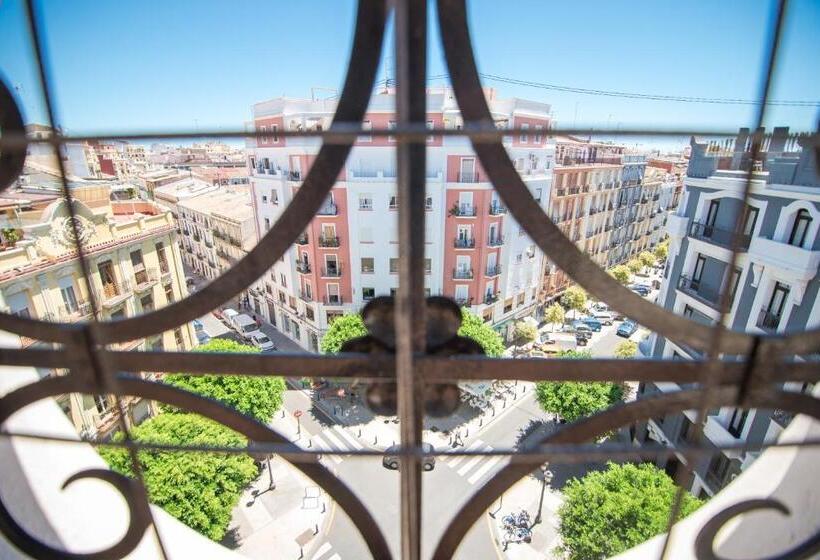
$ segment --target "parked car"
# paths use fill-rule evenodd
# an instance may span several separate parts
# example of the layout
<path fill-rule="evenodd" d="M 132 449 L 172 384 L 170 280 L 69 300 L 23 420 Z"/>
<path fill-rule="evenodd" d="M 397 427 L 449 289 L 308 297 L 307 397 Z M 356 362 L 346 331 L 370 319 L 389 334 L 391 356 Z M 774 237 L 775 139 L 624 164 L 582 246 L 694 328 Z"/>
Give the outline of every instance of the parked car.
<path fill-rule="evenodd" d="M 590 315 L 605 325 L 609 326 L 613 324 L 615 317 L 610 311 L 606 310 L 594 310 Z"/>
<path fill-rule="evenodd" d="M 588 342 L 588 339 L 583 333 L 577 332 L 575 336 L 576 345 L 579 346 L 587 346 Z"/>
<path fill-rule="evenodd" d="M 591 331 L 596 332 L 600 332 L 602 329 L 602 322 L 597 319 L 598 318 L 592 317 L 583 317 L 580 321 L 586 325 Z"/>
<path fill-rule="evenodd" d="M 399 461 L 398 452 L 400 449 L 400 445 L 392 445 L 385 450 L 385 454 L 383 458 L 383 466 L 391 470 L 399 470 Z M 424 471 L 432 471 L 435 465 L 435 458 L 432 454 L 435 451 L 433 446 L 428 443 L 422 443 L 422 448 L 424 452 L 430 454 L 424 456 L 422 464 Z"/>
<path fill-rule="evenodd" d="M 637 331 L 638 327 L 637 323 L 631 320 L 625 320 L 619 327 L 616 334 L 620 336 L 628 338 Z"/>
<path fill-rule="evenodd" d="M 275 351 L 277 348 L 267 335 L 259 331 L 257 331 L 250 334 L 249 338 L 252 344 L 263 352 L 268 352 Z"/>
<path fill-rule="evenodd" d="M 647 286 L 639 284 L 638 284 L 631 286 L 631 290 L 636 293 L 644 297 L 648 295 L 650 293 L 651 289 Z"/>
<path fill-rule="evenodd" d="M 208 335 L 208 333 L 203 330 L 197 330 L 195 331 L 197 340 L 199 345 L 202 345 L 208 343 L 211 339 L 210 335 Z"/>
<path fill-rule="evenodd" d="M 591 307 L 591 309 L 595 312 L 607 312 L 611 309 L 609 307 L 606 303 L 600 302 L 595 302 Z"/>
<path fill-rule="evenodd" d="M 533 350 L 529 353 L 529 357 L 534 358 L 547 358 L 547 354 L 542 351 L 538 350 Z"/>
<path fill-rule="evenodd" d="M 231 324 L 235 331 L 247 340 L 250 340 L 252 334 L 255 334 L 259 332 L 257 323 L 253 318 L 246 314 L 238 314 L 231 319 Z"/>
<path fill-rule="evenodd" d="M 233 328 L 233 321 L 232 323 L 233 318 L 239 315 L 239 312 L 231 308 L 226 308 L 220 312 L 222 313 L 218 316 L 227 326 Z"/>
<path fill-rule="evenodd" d="M 551 338 L 549 333 L 548 332 L 544 332 L 540 334 L 539 340 L 541 344 L 555 344 L 555 340 Z"/>
<path fill-rule="evenodd" d="M 592 329 L 581 320 L 574 320 L 567 324 L 564 328 L 564 332 L 576 333 L 580 333 L 584 334 L 587 338 L 591 338 L 592 334 Z"/>

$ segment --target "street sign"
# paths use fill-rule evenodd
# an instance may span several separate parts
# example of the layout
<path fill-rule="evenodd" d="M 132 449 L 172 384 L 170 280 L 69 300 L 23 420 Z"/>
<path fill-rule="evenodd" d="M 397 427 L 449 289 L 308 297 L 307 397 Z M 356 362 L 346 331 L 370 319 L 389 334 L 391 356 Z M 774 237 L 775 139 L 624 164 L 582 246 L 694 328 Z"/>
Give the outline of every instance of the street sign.
<path fill-rule="evenodd" d="M 301 410 L 297 410 L 293 413 L 294 417 L 298 418 L 302 416 L 303 412 Z"/>

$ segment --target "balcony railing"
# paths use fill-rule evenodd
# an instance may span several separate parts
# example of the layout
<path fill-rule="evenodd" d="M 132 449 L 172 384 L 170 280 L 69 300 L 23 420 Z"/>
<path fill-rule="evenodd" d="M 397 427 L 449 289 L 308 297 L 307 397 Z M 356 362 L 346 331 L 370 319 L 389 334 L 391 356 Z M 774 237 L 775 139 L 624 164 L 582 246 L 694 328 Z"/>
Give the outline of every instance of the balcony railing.
<path fill-rule="evenodd" d="M 489 215 L 494 215 L 492 216 L 504 214 L 508 211 L 503 205 L 496 203 L 491 203 L 489 207 Z"/>
<path fill-rule="evenodd" d="M 321 235 L 318 240 L 318 245 L 322 247 L 340 247 L 340 238 L 337 236 L 327 236 Z"/>
<path fill-rule="evenodd" d="M 462 217 L 476 217 L 477 213 L 477 207 L 471 204 L 455 204 L 452 209 L 451 213 L 455 216 Z"/>
<path fill-rule="evenodd" d="M 453 268 L 453 279 L 473 279 L 474 277 L 473 269 L 459 268 Z"/>
<path fill-rule="evenodd" d="M 307 274 L 311 272 L 311 268 L 310 263 L 302 260 L 296 260 L 296 267 L 298 273 Z"/>
<path fill-rule="evenodd" d="M 501 265 L 487 266 L 485 273 L 485 276 L 490 277 L 497 276 L 501 274 L 502 269 Z"/>
<path fill-rule="evenodd" d="M 734 232 L 698 222 L 693 222 L 690 227 L 690 236 L 699 239 L 707 241 L 725 248 L 731 248 Z M 738 250 L 743 251 L 747 251 L 751 240 L 751 235 L 742 234 L 738 236 Z"/>
<path fill-rule="evenodd" d="M 458 183 L 475 183 L 480 182 L 480 177 L 477 171 L 471 172 L 459 172 L 458 177 Z"/>
<path fill-rule="evenodd" d="M 303 301 L 308 302 L 312 302 L 313 300 L 312 293 L 308 293 L 304 291 L 300 290 L 299 293 L 299 298 Z"/>
<path fill-rule="evenodd" d="M 156 269 L 152 268 L 148 269 L 138 270 L 134 272 L 134 291 L 143 291 L 148 289 L 154 285 L 157 282 L 158 278 Z"/>
<path fill-rule="evenodd" d="M 475 238 L 468 238 L 458 237 L 454 239 L 454 247 L 457 249 L 468 249 L 475 248 Z"/>
<path fill-rule="evenodd" d="M 68 305 L 64 304 L 60 306 L 60 318 L 69 320 L 70 321 L 77 321 L 90 316 L 92 312 L 90 303 L 85 301 L 78 301 L 73 304 Z"/>
<path fill-rule="evenodd" d="M 342 273 L 342 268 L 340 264 L 334 267 L 322 267 L 322 277 L 341 277 Z"/>
<path fill-rule="evenodd" d="M 296 244 L 301 245 L 307 245 L 309 241 L 309 235 L 305 233 L 301 235 L 296 239 Z"/>
<path fill-rule="evenodd" d="M 493 304 L 499 300 L 499 298 L 497 294 L 485 294 L 484 301 L 483 299 L 484 304 L 489 305 Z"/>
<path fill-rule="evenodd" d="M 341 295 L 326 295 L 323 299 L 323 303 L 326 305 L 337 306 L 345 304 Z"/>
<path fill-rule="evenodd" d="M 775 313 L 765 307 L 760 310 L 756 324 L 760 328 L 769 331 L 776 331 L 780 325 L 781 317 L 781 313 Z"/>
<path fill-rule="evenodd" d="M 334 216 L 338 214 L 338 208 L 336 204 L 331 202 L 325 204 L 317 211 L 317 215 L 321 215 Z"/>
<path fill-rule="evenodd" d="M 702 281 L 693 279 L 683 274 L 679 279 L 678 285 L 678 289 L 714 308 L 719 307 L 720 297 L 720 292 L 713 288 L 703 285 Z"/>
<path fill-rule="evenodd" d="M 495 247 L 503 245 L 504 240 L 503 235 L 496 235 L 496 236 L 488 238 L 488 246 L 491 247 Z"/>

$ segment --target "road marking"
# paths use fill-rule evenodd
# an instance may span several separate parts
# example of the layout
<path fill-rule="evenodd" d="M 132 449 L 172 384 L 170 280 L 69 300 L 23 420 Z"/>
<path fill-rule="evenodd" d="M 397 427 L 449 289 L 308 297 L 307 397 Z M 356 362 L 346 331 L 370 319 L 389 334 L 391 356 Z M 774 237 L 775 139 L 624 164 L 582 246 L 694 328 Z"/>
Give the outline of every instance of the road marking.
<path fill-rule="evenodd" d="M 327 444 L 318 434 L 313 436 L 312 437 L 315 444 L 318 440 L 319 445 L 318 447 L 332 450 L 333 446 Z M 342 460 L 342 458 L 336 455 L 323 455 L 323 459 L 328 457 L 336 463 L 340 463 Z"/>
<path fill-rule="evenodd" d="M 353 447 L 353 449 L 358 450 L 363 449 L 363 446 L 345 430 L 340 426 L 334 427 L 334 431 Z"/>
<path fill-rule="evenodd" d="M 482 459 L 482 456 L 478 455 L 473 457 L 458 470 L 458 475 L 463 476 L 476 464 Z M 483 448 L 482 452 L 483 451 L 490 451 L 494 448 L 488 445 Z"/>
<path fill-rule="evenodd" d="M 312 557 L 313 560 L 316 560 L 327 552 L 331 550 L 333 546 L 328 542 L 324 542 L 326 543 L 323 543 Z"/>
<path fill-rule="evenodd" d="M 330 441 L 332 446 L 338 451 L 343 451 L 347 450 L 345 444 L 340 441 L 336 436 L 334 436 L 332 430 L 327 430 L 323 432 L 322 431 L 322 435 Z"/>
<path fill-rule="evenodd" d="M 480 479 L 497 463 L 503 458 L 499 456 L 492 456 L 468 479 L 468 483 L 474 484 Z"/>
<path fill-rule="evenodd" d="M 341 556 L 337 553 L 336 553 L 327 560 L 341 560 Z"/>
<path fill-rule="evenodd" d="M 468 456 L 461 455 L 459 456 L 451 457 L 446 463 L 453 468 Z M 464 451 L 470 451 L 484 443 L 480 440 L 476 440 L 467 447 Z"/>

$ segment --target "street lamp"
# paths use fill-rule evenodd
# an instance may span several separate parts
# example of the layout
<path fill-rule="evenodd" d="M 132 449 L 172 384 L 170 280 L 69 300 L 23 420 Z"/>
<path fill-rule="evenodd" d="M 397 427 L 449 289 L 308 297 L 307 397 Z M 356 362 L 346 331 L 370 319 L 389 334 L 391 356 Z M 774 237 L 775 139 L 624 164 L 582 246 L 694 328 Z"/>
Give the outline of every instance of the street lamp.
<path fill-rule="evenodd" d="M 545 489 L 548 483 L 548 477 L 550 482 L 551 482 L 553 475 L 548 469 L 548 465 L 549 464 L 545 463 L 540 466 L 540 468 L 542 475 L 542 483 L 540 496 L 539 501 L 538 511 L 535 519 L 533 523 L 533 526 L 540 523 L 542 519 L 542 509 L 545 492 Z"/>
<path fill-rule="evenodd" d="M 261 490 L 253 490 L 252 493 L 254 500 L 264 493 L 274 490 L 276 486 L 273 476 L 271 462 L 271 457 L 269 454 L 266 458 L 267 466 L 269 474 L 269 485 L 267 489 Z"/>

